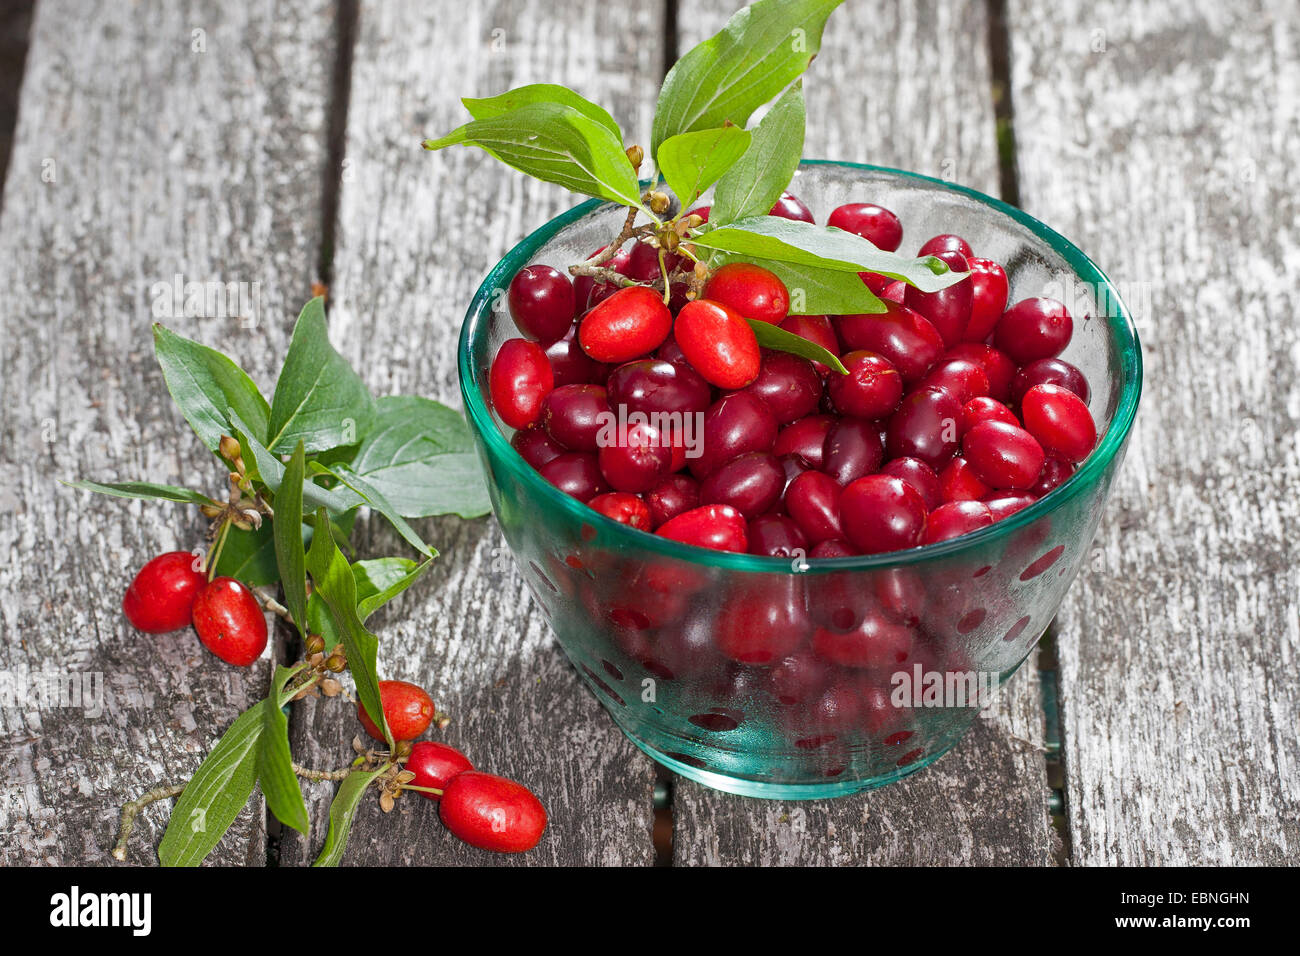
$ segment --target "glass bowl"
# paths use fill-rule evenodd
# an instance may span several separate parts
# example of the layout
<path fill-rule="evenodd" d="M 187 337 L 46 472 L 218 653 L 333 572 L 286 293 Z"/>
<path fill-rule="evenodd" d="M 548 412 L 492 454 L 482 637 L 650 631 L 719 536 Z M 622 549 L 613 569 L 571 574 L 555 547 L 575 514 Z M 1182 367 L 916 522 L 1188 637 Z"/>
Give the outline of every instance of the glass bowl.
<path fill-rule="evenodd" d="M 1062 357 L 1084 370 L 1092 388 L 1091 408 L 1101 437 L 1096 450 L 1061 487 L 1011 517 L 963 537 L 902 552 L 810 562 L 703 550 L 629 528 L 591 510 L 542 479 L 509 444 L 510 433 L 484 401 L 488 367 L 502 341 L 518 334 L 506 309 L 504 291 L 519 268 L 538 261 L 564 270 L 616 236 L 625 211 L 594 199 L 558 216 L 519 243 L 492 269 L 470 304 L 458 348 L 462 394 L 500 526 L 532 593 L 577 671 L 625 734 L 654 760 L 709 787 L 750 796 L 787 799 L 822 798 L 878 787 L 921 769 L 959 741 L 1000 684 L 1025 660 L 1050 622 L 1086 556 L 1134 421 L 1141 385 L 1141 358 L 1135 330 L 1108 277 L 1074 245 L 1027 214 L 973 190 L 909 172 L 849 163 L 805 161 L 790 188 L 821 220 L 845 202 L 876 202 L 898 213 L 906 229 L 905 251 L 938 233 L 957 233 L 1008 271 L 1012 301 L 1045 294 L 1066 302 L 1076 320 L 1073 340 Z M 809 648 L 817 627 L 842 632 L 859 627 L 885 633 L 871 667 L 849 668 L 821 661 Z M 793 654 L 772 666 L 743 665 L 721 654 L 717 644 L 758 629 L 776 632 Z"/>

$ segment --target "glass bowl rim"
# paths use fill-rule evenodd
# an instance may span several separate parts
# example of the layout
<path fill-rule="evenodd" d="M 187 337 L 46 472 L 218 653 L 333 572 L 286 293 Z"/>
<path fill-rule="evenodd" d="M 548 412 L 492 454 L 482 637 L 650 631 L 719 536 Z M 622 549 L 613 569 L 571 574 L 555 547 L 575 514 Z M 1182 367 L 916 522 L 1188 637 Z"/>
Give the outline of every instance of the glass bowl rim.
<path fill-rule="evenodd" d="M 805 561 L 799 572 L 792 570 L 791 559 L 705 549 L 632 528 L 597 512 L 548 482 L 522 458 L 496 424 L 482 396 L 484 384 L 472 359 L 472 347 L 482 318 L 496 295 L 542 246 L 564 228 L 596 210 L 615 204 L 594 197 L 556 216 L 517 243 L 488 273 L 470 302 L 458 342 L 458 367 L 462 398 L 472 426 L 495 455 L 504 456 L 515 470 L 524 472 L 524 483 L 550 505 L 628 544 L 692 563 L 740 571 L 808 573 L 867 571 L 917 564 L 966 552 L 997 541 L 1055 511 L 1097 481 L 1123 447 L 1133 425 L 1140 396 L 1143 373 L 1140 345 L 1136 328 L 1111 279 L 1071 241 L 1022 210 L 972 188 L 933 177 L 896 168 L 836 160 L 803 159 L 799 168 L 829 166 L 889 175 L 934 186 L 971 198 L 1020 224 L 1064 258 L 1076 276 L 1100 294 L 1103 289 L 1114 313 L 1106 317 L 1110 337 L 1119 346 L 1122 379 L 1119 403 L 1099 445 L 1069 479 L 1040 500 L 987 527 L 948 540 L 898 551 Z"/>

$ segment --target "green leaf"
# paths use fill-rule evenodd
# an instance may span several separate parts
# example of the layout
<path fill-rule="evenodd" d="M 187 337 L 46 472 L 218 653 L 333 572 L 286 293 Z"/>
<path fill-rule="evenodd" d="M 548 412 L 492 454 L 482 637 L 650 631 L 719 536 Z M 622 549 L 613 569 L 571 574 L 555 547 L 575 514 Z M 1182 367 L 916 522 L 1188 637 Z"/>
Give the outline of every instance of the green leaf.
<path fill-rule="evenodd" d="M 373 399 L 359 376 L 329 342 L 323 300 L 317 297 L 308 302 L 298 318 L 272 400 L 264 445 L 273 453 L 288 453 L 302 440 L 307 454 L 356 443 L 365 432 L 373 413 Z"/>
<path fill-rule="evenodd" d="M 825 21 L 842 0 L 760 0 L 738 11 L 718 34 L 689 51 L 670 69 L 661 89 L 652 126 L 652 154 L 657 156 L 660 145 L 673 135 L 722 125 L 727 121 L 744 128 L 755 109 L 768 102 L 802 74 L 819 49 Z"/>
<path fill-rule="evenodd" d="M 246 711 L 232 724 L 200 766 L 178 799 L 158 850 L 159 859 L 164 866 L 197 866 L 209 854 L 232 824 L 252 793 L 257 774 L 257 745 L 264 728 L 263 702 Z"/>
<path fill-rule="evenodd" d="M 183 415 L 204 444 L 215 452 L 222 436 L 231 430 L 225 411 L 232 406 L 251 425 L 257 438 L 265 438 L 269 414 L 267 402 L 247 374 L 224 354 L 178 335 L 158 323 L 153 326 L 155 353 L 169 391 Z"/>
<path fill-rule="evenodd" d="M 423 141 L 424 149 L 436 150 L 455 145 L 478 146 L 502 162 L 535 178 L 560 185 L 572 191 L 609 200 L 632 207 L 640 207 L 640 190 L 635 171 L 627 157 L 619 134 L 574 106 L 556 102 L 527 102 L 513 110 L 469 122 L 441 139 Z"/>
<path fill-rule="evenodd" d="M 380 607 L 394 598 L 417 580 L 431 566 L 432 558 L 419 563 L 399 556 L 354 562 L 351 566 L 356 584 L 357 614 L 363 622 Z M 307 601 L 307 619 L 309 631 L 321 635 L 329 651 L 342 640 L 325 603 L 318 593 L 312 592 Z"/>
<path fill-rule="evenodd" d="M 302 518 L 305 453 L 303 443 L 299 442 L 274 498 L 275 516 L 272 523 L 279 577 L 284 594 L 285 607 L 290 613 L 301 635 L 306 636 L 306 576 Z"/>
<path fill-rule="evenodd" d="M 193 504 L 218 504 L 207 496 L 191 490 L 175 486 L 137 481 L 114 483 L 102 483 L 84 480 L 68 481 L 61 480 L 62 484 L 72 488 L 89 491 L 121 498 L 157 500 Z"/>
<path fill-rule="evenodd" d="M 835 355 L 821 346 L 803 337 L 787 331 L 774 324 L 753 319 L 746 318 L 746 321 L 754 331 L 761 347 L 790 353 L 812 361 L 819 362 L 842 374 L 847 374 L 847 370 Z"/>
<path fill-rule="evenodd" d="M 659 169 L 685 210 L 689 208 L 707 188 L 711 186 L 749 150 L 752 135 L 747 131 L 737 126 L 724 126 L 718 128 L 678 134 L 667 139 L 659 148 L 657 154 Z"/>
<path fill-rule="evenodd" d="M 274 494 L 278 494 L 285 475 L 285 466 L 281 460 L 248 434 L 244 424 L 237 414 L 231 412 L 232 426 L 241 445 L 241 450 L 251 477 L 265 485 Z M 303 513 L 309 514 L 319 507 L 325 507 L 333 515 L 341 515 L 355 508 L 362 503 L 361 497 L 346 489 L 326 489 L 311 481 L 304 481 L 302 488 L 302 507 L 312 510 Z M 313 466 L 318 459 L 313 459 Z"/>
<path fill-rule="evenodd" d="M 929 256 L 914 259 L 878 249 L 867 240 L 841 229 L 770 216 L 754 216 L 715 228 L 706 228 L 690 239 L 696 246 L 750 259 L 765 259 L 835 271 L 855 272 L 872 271 L 900 279 L 926 292 L 938 291 L 966 278 L 967 274 L 950 272 L 942 261 Z"/>
<path fill-rule="evenodd" d="M 260 528 L 247 531 L 232 527 L 229 531 L 216 564 L 216 575 L 234 577 L 251 588 L 275 583 L 280 579 L 274 537 L 271 522 L 264 522 Z"/>
<path fill-rule="evenodd" d="M 363 621 L 382 605 L 387 603 L 408 588 L 431 566 L 432 558 L 418 563 L 407 558 L 387 557 L 357 562 L 351 565 L 357 588 L 357 613 Z"/>
<path fill-rule="evenodd" d="M 617 123 L 607 111 L 569 88 L 555 84 L 532 84 L 516 88 L 491 98 L 463 98 L 462 103 L 476 120 L 486 120 L 507 114 L 527 105 L 539 103 L 555 103 L 571 107 L 609 130 L 622 143 L 622 133 Z"/>
<path fill-rule="evenodd" d="M 351 470 L 380 492 L 402 516 L 410 518 L 453 513 L 466 518 L 478 517 L 491 511 L 486 486 L 468 427 L 461 413 L 430 399 L 413 396 L 389 396 L 376 401 L 376 417 L 350 466 Z"/>
<path fill-rule="evenodd" d="M 324 509 L 319 509 L 311 546 L 307 554 L 307 565 L 317 592 L 325 602 L 344 646 L 349 667 L 353 675 L 358 697 L 368 713 L 381 728 L 391 747 L 393 742 L 382 709 L 377 672 L 378 639 L 366 629 L 358 615 L 356 582 L 348 562 L 333 541 Z"/>
<path fill-rule="evenodd" d="M 790 294 L 790 314 L 825 315 L 876 313 L 886 311 L 883 303 L 861 280 L 858 273 L 826 269 L 752 257 L 720 254 L 710 262 L 715 268 L 731 261 L 742 261 L 763 267 L 777 275 L 786 286 Z"/>
<path fill-rule="evenodd" d="M 310 827 L 308 815 L 296 774 L 293 769 L 288 737 L 288 719 L 277 702 L 294 670 L 277 666 L 272 696 L 261 703 L 263 726 L 257 749 L 257 778 L 268 806 L 280 822 L 306 835 Z"/>
<path fill-rule="evenodd" d="M 367 481 L 343 464 L 325 471 L 337 478 L 348 488 L 360 496 L 363 501 L 386 518 L 402 538 L 423 554 L 431 556 L 435 553 L 423 540 L 386 497 Z"/>
<path fill-rule="evenodd" d="M 710 223 L 722 225 L 739 219 L 768 213 L 790 183 L 797 169 L 802 153 L 805 135 L 805 107 L 801 81 L 787 89 L 760 122 L 754 131 L 749 149 L 717 182 L 710 210 Z"/>
<path fill-rule="evenodd" d="M 345 851 L 353 819 L 360 801 L 369 787 L 388 767 L 382 766 L 372 771 L 354 771 L 341 782 L 330 807 L 330 822 L 324 845 L 313 866 L 322 867 L 338 866 Z"/>

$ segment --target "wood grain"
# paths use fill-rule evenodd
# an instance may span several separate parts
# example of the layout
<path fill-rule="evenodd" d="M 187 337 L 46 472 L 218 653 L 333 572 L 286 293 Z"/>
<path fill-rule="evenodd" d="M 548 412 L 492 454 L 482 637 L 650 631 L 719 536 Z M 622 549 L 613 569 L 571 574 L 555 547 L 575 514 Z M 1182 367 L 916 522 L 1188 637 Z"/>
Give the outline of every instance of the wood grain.
<path fill-rule="evenodd" d="M 0 706 L 1 864 L 108 863 L 121 804 L 157 784 L 185 779 L 241 709 L 262 695 L 268 675 L 265 661 L 244 672 L 216 661 L 189 631 L 159 636 L 137 633 L 122 618 L 120 598 L 135 570 L 157 552 L 202 544 L 202 521 L 176 506 L 98 498 L 57 485 L 61 478 L 152 479 L 220 490 L 224 480 L 172 404 L 152 356 L 153 284 L 185 280 L 257 283 L 255 309 L 234 317 L 161 317 L 161 322 L 237 356 L 264 388 L 287 343 L 287 331 L 308 293 L 317 256 L 329 67 L 333 54 L 330 4 L 319 0 L 233 5 L 216 2 L 103 4 L 42 0 L 35 17 L 0 225 L 0 610 L 0 674 L 13 692 Z M 264 812 L 256 799 L 211 858 L 218 863 L 264 864 Z M 26 692 L 32 676 L 45 671 L 79 690 L 103 680 L 104 706 L 49 706 Z M 157 804 L 141 815 L 128 860 L 153 863 L 170 804 Z"/>
<path fill-rule="evenodd" d="M 1126 292 L 1142 338 L 1147 382 L 1132 444 L 1094 546 L 1094 573 L 1080 575 L 1059 617 L 1068 813 L 1076 862 L 1130 865 L 1294 863 L 1300 850 L 1300 749 L 1295 728 L 1300 695 L 1293 673 L 1300 644 L 1297 603 L 1300 364 L 1300 201 L 1300 7 L 1287 2 L 1195 0 L 1182 4 L 1070 2 L 1048 5 L 1013 0 L 1009 3 L 1014 106 L 1024 207 L 1080 244 Z"/>
<path fill-rule="evenodd" d="M 1043 719 L 1033 657 L 1003 690 L 997 718 L 982 722 L 960 746 L 921 773 L 871 794 L 809 803 L 760 802 L 724 795 L 679 778 L 674 791 L 674 862 L 681 865 L 772 864 L 1047 864 L 1052 848 L 1042 747 Z M 985 6 L 939 1 L 914 4 L 859 2 L 845 4 L 832 15 L 820 52 L 804 83 L 809 108 L 805 156 L 860 161 L 903 168 L 957 181 L 996 195 L 998 176 Z M 684 51 L 720 28 L 727 15 L 718 5 L 692 1 L 681 3 L 679 48 Z M 907 236 L 905 245 L 927 238 Z"/>
<path fill-rule="evenodd" d="M 455 345 L 468 300 L 488 270 L 519 239 L 574 202 L 563 190 L 525 178 L 474 149 L 424 153 L 419 140 L 448 131 L 467 119 L 459 97 L 489 95 L 529 82 L 561 82 L 608 107 L 634 141 L 646 142 L 662 64 L 662 5 L 642 2 L 363 3 L 354 60 L 331 319 L 335 340 L 345 344 L 377 394 L 414 391 L 460 407 Z M 653 857 L 650 836 L 653 775 L 651 763 L 623 738 L 564 658 L 524 585 L 493 520 L 424 522 L 425 537 L 443 552 L 433 574 L 376 619 L 384 674 L 423 682 L 455 720 L 443 738 L 463 749 L 481 768 L 521 780 L 536 790 L 550 813 L 550 827 L 539 848 L 523 856 L 496 856 L 461 844 L 439 827 L 435 806 L 416 796 L 405 797 L 387 819 L 369 798 L 358 814 L 345 864 L 649 864 Z M 294 713 L 294 746 L 305 762 L 334 767 L 352 754 L 339 735 L 341 703 L 306 701 Z M 308 862 L 323 840 L 330 787 L 308 787 L 314 834 L 309 844 L 289 833 L 282 848 L 282 863 Z M 362 549 L 386 554 L 401 546 L 378 528 Z"/>

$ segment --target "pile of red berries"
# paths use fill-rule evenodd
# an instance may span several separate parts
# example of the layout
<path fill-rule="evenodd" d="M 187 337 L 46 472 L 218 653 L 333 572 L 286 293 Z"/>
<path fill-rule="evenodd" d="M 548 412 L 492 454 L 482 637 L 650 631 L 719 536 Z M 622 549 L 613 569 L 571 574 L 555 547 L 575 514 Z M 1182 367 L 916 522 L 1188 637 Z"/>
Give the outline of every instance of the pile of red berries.
<path fill-rule="evenodd" d="M 470 845 L 499 852 L 524 852 L 538 845 L 547 824 L 547 815 L 541 802 L 523 785 L 502 777 L 475 770 L 467 757 L 457 749 L 439 742 L 421 740 L 411 745 L 404 766 L 410 777 L 401 785 L 439 803 L 439 816 L 452 834 Z M 396 743 L 413 741 L 427 730 L 435 714 L 434 702 L 423 688 L 405 681 L 380 680 L 380 697 L 388 726 Z M 358 717 L 369 736 L 383 742 L 384 735 L 359 702 Z"/>
<path fill-rule="evenodd" d="M 268 633 L 264 612 L 256 598 L 244 584 L 234 578 L 219 576 L 209 581 L 201 557 L 189 552 L 177 551 L 162 554 L 147 562 L 136 575 L 123 597 L 123 611 L 133 627 L 148 633 L 165 633 L 193 625 L 202 643 L 222 660 L 238 666 L 248 666 L 261 655 L 266 646 Z"/>
<path fill-rule="evenodd" d="M 731 263 L 714 270 L 695 299 L 675 284 L 666 297 L 647 285 L 621 286 L 582 275 L 573 281 L 549 265 L 528 265 L 512 279 L 508 296 L 509 311 L 523 336 L 503 342 L 489 370 L 490 400 L 520 454 L 550 483 L 607 516 L 641 530 L 698 546 L 773 556 L 829 557 L 892 551 L 942 541 L 985 527 L 1031 504 L 1064 482 L 1097 445 L 1087 379 L 1078 368 L 1058 357 L 1070 342 L 1074 322 L 1063 304 L 1048 298 L 1028 298 L 1008 307 L 1008 279 L 1001 264 L 980 256 L 959 236 L 941 235 L 924 242 L 917 255 L 932 255 L 969 279 L 929 294 L 880 274 L 862 273 L 862 280 L 885 302 L 882 314 L 789 315 L 790 294 L 778 276 L 753 264 Z M 875 204 L 848 204 L 834 209 L 827 222 L 895 252 L 904 235 L 897 215 Z M 848 375 L 789 353 L 761 349 L 747 319 L 773 323 L 838 355 Z M 639 241 L 607 262 L 617 274 L 642 283 L 659 276 L 658 249 Z M 808 208 L 788 193 L 771 214 L 812 222 Z"/>

